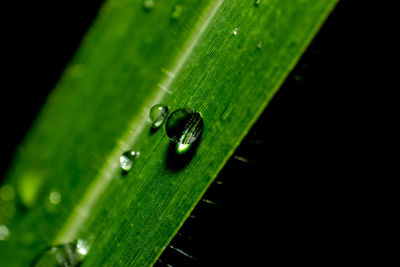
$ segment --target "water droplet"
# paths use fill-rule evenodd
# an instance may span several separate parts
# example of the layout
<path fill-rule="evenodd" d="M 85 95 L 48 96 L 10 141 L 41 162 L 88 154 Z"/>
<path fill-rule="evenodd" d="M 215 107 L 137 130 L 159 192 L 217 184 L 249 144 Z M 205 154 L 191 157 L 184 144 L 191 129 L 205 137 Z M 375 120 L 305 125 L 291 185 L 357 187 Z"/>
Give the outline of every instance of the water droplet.
<path fill-rule="evenodd" d="M 236 36 L 238 32 L 238 28 L 236 27 L 233 31 L 233 35 Z"/>
<path fill-rule="evenodd" d="M 31 265 L 37 267 L 53 266 L 57 266 L 70 267 L 79 266 L 82 261 L 87 254 L 90 248 L 89 244 L 87 241 L 79 239 L 78 241 L 73 242 L 60 245 L 53 246 L 42 251 L 38 255 L 33 261 Z"/>
<path fill-rule="evenodd" d="M 155 4 L 154 0 L 143 0 L 142 2 L 142 6 L 144 10 L 149 11 L 153 10 L 155 6 Z"/>
<path fill-rule="evenodd" d="M 259 6 L 261 4 L 262 0 L 255 0 L 255 3 L 254 1 L 255 6 Z"/>
<path fill-rule="evenodd" d="M 184 9 L 182 5 L 176 4 L 178 5 L 175 5 L 172 11 L 171 16 L 171 20 L 178 20 L 182 14 Z"/>
<path fill-rule="evenodd" d="M 76 250 L 77 252 L 82 258 L 87 255 L 90 249 L 91 242 L 89 241 L 91 240 L 80 239 L 77 241 Z"/>
<path fill-rule="evenodd" d="M 262 41 L 259 41 L 257 44 L 257 49 L 261 49 L 262 47 Z"/>
<path fill-rule="evenodd" d="M 9 229 L 4 225 L 0 225 L 0 240 L 6 240 L 9 235 Z"/>
<path fill-rule="evenodd" d="M 135 151 L 131 150 L 133 151 L 127 151 L 123 153 L 120 157 L 120 164 L 121 168 L 125 171 L 130 171 L 133 165 L 133 163 L 135 159 L 139 154 L 139 152 Z"/>
<path fill-rule="evenodd" d="M 0 199 L 4 200 L 5 201 L 11 201 L 13 200 L 15 196 L 15 192 L 14 187 L 11 186 L 6 184 L 0 188 Z"/>
<path fill-rule="evenodd" d="M 52 204 L 56 205 L 60 203 L 61 199 L 62 198 L 60 193 L 57 191 L 56 190 L 52 190 L 49 196 L 49 199 Z"/>
<path fill-rule="evenodd" d="M 149 114 L 153 129 L 154 128 L 159 128 L 163 123 L 168 114 L 169 109 L 168 108 L 166 105 L 160 104 L 156 104 L 158 105 L 153 106 L 150 111 L 150 114 Z"/>
<path fill-rule="evenodd" d="M 199 112 L 189 109 L 178 109 L 171 114 L 168 119 L 166 123 L 166 132 L 169 138 L 175 143 L 179 144 L 179 150 L 187 150 L 188 146 L 197 140 L 201 135 L 203 131 L 203 120 Z"/>

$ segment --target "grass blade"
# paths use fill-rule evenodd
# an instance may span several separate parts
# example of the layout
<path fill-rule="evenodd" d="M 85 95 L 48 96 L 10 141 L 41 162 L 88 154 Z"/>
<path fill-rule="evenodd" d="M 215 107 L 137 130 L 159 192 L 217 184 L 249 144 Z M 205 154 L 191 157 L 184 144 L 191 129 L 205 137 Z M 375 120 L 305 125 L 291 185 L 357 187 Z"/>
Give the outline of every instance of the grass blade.
<path fill-rule="evenodd" d="M 1 264 L 7 266 L 27 265 L 42 248 L 52 244 L 69 242 L 81 237 L 93 240 L 92 246 L 84 265 L 90 266 L 111 265 L 148 266 L 154 263 L 239 143 L 277 90 L 337 1 L 325 0 L 315 2 L 298 0 L 286 1 L 264 1 L 257 5 L 251 1 L 193 1 L 177 2 L 157 1 L 153 9 L 143 8 L 139 0 L 107 1 L 75 57 L 59 82 L 21 148 L 9 173 L 7 183 L 15 188 L 20 209 L 13 219 L 5 221 L 11 233 L 7 241 L 0 243 Z M 163 129 L 153 132 L 148 121 L 148 113 L 153 104 L 166 103 L 172 111 L 184 107 L 194 109 L 202 113 L 205 124 L 202 140 L 195 153 L 182 164 L 177 164 L 181 159 L 174 154 L 173 149 Z M 123 175 L 119 167 L 119 156 L 130 148 L 141 152 L 129 175 Z M 182 14 L 177 18 L 173 14 L 177 4 L 183 5 Z"/>

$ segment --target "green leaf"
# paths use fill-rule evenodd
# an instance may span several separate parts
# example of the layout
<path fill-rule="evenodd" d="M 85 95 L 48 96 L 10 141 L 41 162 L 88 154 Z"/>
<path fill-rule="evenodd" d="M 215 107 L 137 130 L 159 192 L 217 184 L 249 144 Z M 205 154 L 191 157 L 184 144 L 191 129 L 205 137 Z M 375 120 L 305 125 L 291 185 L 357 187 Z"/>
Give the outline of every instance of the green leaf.
<path fill-rule="evenodd" d="M 109 0 L 104 5 L 74 58 L 67 68 L 22 145 L 8 174 L 6 183 L 16 190 L 17 211 L 12 219 L 1 218 L 0 224 L 7 226 L 9 234 L 0 244 L 0 266 L 27 266 L 44 247 L 73 241 L 79 238 L 92 241 L 92 245 L 83 266 L 111 265 L 146 266 L 153 264 L 189 214 L 222 167 L 289 73 L 337 1 L 333 0 L 308 1 L 304 0 L 277 1 L 238 1 L 219 0 L 155 1 L 152 7 L 135 0 Z M 180 108 L 189 108 L 200 112 L 204 121 L 204 131 L 200 143 L 182 156 L 177 155 L 163 128 L 153 131 L 148 120 L 150 107 L 160 103 L 166 104 L 172 112 Z M 119 158 L 124 152 L 132 149 L 140 151 L 131 171 L 125 175 L 120 169 Z"/>

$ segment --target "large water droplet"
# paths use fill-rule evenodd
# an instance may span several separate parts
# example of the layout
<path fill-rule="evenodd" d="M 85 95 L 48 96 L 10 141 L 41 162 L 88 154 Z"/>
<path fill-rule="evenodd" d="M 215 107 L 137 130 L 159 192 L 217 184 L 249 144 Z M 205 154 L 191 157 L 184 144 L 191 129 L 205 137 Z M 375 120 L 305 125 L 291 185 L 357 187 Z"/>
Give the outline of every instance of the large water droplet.
<path fill-rule="evenodd" d="M 182 14 L 184 9 L 182 5 L 176 4 L 178 5 L 175 5 L 171 13 L 171 17 L 170 15 L 171 20 L 178 20 Z"/>
<path fill-rule="evenodd" d="M 168 114 L 169 109 L 168 108 L 166 105 L 160 104 L 156 104 L 158 105 L 153 106 L 150 111 L 150 114 L 149 114 L 153 129 L 154 128 L 159 128 L 163 123 Z"/>
<path fill-rule="evenodd" d="M 149 11 L 153 10 L 155 6 L 155 4 L 154 0 L 143 0 L 142 2 L 142 6 L 144 10 Z"/>
<path fill-rule="evenodd" d="M 121 168 L 125 171 L 129 171 L 132 169 L 133 163 L 136 158 L 139 154 L 139 152 L 135 151 L 131 150 L 133 151 L 127 151 L 123 153 L 120 157 L 120 164 Z"/>
<path fill-rule="evenodd" d="M 259 6 L 260 5 L 262 0 L 255 0 L 254 4 L 256 5 L 254 6 Z"/>
<path fill-rule="evenodd" d="M 189 109 L 178 109 L 171 114 L 168 119 L 166 123 L 166 132 L 168 136 L 173 142 L 178 144 L 184 151 L 187 147 L 191 144 L 197 140 L 201 135 L 203 131 L 203 120 L 199 112 Z"/>
<path fill-rule="evenodd" d="M 57 266 L 70 267 L 79 266 L 79 265 L 90 250 L 89 242 L 81 239 L 77 241 L 60 245 L 53 246 L 42 251 L 39 254 L 33 261 L 30 266 L 39 267 Z"/>

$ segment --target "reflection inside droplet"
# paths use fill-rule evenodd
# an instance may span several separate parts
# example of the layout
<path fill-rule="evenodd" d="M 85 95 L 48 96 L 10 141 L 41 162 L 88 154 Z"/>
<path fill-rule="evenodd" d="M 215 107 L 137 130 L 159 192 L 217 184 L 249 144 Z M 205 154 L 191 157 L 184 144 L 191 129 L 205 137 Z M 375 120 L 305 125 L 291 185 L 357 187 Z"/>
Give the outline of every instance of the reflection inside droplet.
<path fill-rule="evenodd" d="M 182 154 L 180 153 L 185 153 L 188 149 L 190 146 L 190 144 L 178 144 L 177 147 L 177 153 Z"/>
<path fill-rule="evenodd" d="M 203 130 L 203 120 L 199 112 L 191 109 L 178 109 L 171 114 L 168 119 L 165 127 L 167 135 L 170 139 L 173 142 L 180 145 L 190 145 L 201 137 Z M 183 146 L 182 149 L 188 148 L 187 146 Z"/>

